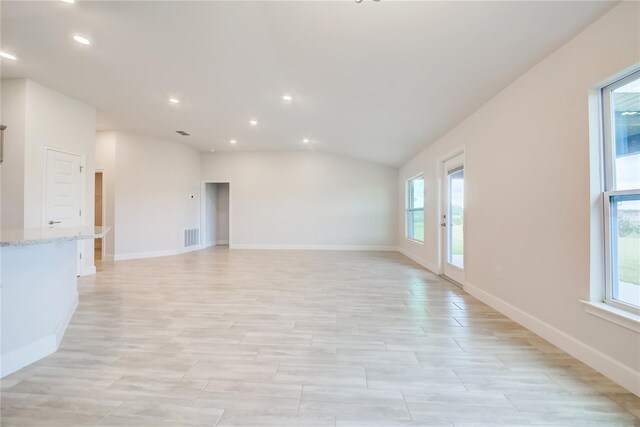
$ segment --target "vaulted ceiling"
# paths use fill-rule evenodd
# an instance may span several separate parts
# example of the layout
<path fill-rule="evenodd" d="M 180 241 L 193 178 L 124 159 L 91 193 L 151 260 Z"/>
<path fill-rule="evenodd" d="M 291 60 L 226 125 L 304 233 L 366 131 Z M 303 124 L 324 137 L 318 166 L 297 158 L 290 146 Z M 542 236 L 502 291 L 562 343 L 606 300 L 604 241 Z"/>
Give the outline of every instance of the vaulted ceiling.
<path fill-rule="evenodd" d="M 98 2 L 77 0 L 73 5 L 62 1 L 46 2 L 1 1 L 1 48 L 18 56 L 18 60 L 1 60 L 1 77 L 27 77 L 97 107 L 99 129 L 129 131 L 178 141 L 203 151 L 316 149 L 397 167 L 475 110 L 517 77 L 612 7 L 612 2 L 587 1 L 519 2 L 404 2 L 389 1 L 285 2 Z M 72 40 L 77 33 L 92 41 L 87 47 Z M 176 130 L 185 130 L 190 136 L 177 135 Z M 177 105 L 168 101 L 171 96 L 181 101 Z M 287 102 L 281 98 L 286 93 L 293 97 Z"/>

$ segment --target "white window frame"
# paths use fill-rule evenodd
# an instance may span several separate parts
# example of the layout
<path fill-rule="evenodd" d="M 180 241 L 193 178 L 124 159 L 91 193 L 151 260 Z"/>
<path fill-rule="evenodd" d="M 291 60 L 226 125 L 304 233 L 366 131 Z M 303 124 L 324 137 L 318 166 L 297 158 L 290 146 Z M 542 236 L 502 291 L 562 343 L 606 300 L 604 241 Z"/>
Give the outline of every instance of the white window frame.
<path fill-rule="evenodd" d="M 414 212 L 423 211 L 423 219 L 424 217 L 424 184 L 423 185 L 423 208 L 412 208 L 413 192 L 412 182 L 418 179 L 422 179 L 424 183 L 424 174 L 421 173 L 410 178 L 406 181 L 405 196 L 405 238 L 409 240 L 420 244 L 424 244 L 424 233 L 423 236 L 423 240 L 418 239 L 414 237 L 409 234 L 409 216 Z M 423 229 L 423 233 L 426 232 L 425 227 Z"/>
<path fill-rule="evenodd" d="M 602 88 L 600 92 L 602 117 L 601 116 L 602 130 L 603 165 L 604 177 L 602 199 L 602 203 L 604 239 L 604 252 L 605 278 L 604 303 L 614 307 L 640 316 L 640 307 L 613 299 L 613 288 L 617 272 L 614 267 L 617 248 L 612 245 L 613 232 L 612 228 L 613 212 L 612 198 L 619 196 L 640 195 L 640 189 L 626 190 L 615 190 L 615 150 L 614 131 L 612 127 L 615 112 L 611 109 L 611 94 L 614 90 L 627 84 L 632 81 L 640 78 L 640 69 Z"/>

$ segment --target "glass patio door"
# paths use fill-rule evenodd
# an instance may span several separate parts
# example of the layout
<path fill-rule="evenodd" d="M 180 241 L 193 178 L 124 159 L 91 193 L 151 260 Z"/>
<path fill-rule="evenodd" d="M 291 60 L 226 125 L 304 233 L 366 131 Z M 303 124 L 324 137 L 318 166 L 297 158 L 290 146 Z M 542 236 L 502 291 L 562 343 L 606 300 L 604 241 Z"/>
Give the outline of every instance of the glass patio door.
<path fill-rule="evenodd" d="M 443 203 L 443 214 L 441 226 L 443 234 L 442 238 L 443 246 L 444 264 L 443 269 L 444 275 L 463 285 L 464 283 L 464 168 L 463 157 L 462 154 L 444 162 L 443 191 L 444 198 Z"/>

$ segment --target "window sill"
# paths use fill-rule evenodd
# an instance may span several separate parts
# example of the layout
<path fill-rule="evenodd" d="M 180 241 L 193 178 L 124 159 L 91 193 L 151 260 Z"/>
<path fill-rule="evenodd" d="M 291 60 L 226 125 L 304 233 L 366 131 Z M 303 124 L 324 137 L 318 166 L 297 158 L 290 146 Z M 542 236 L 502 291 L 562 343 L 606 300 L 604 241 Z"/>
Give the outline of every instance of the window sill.
<path fill-rule="evenodd" d="M 585 311 L 590 314 L 624 327 L 640 334 L 640 316 L 612 306 L 603 302 L 592 302 L 581 300 L 585 307 Z"/>
<path fill-rule="evenodd" d="M 408 241 L 421 246 L 424 246 L 424 243 L 425 242 L 414 239 L 405 236 L 405 239 Z"/>

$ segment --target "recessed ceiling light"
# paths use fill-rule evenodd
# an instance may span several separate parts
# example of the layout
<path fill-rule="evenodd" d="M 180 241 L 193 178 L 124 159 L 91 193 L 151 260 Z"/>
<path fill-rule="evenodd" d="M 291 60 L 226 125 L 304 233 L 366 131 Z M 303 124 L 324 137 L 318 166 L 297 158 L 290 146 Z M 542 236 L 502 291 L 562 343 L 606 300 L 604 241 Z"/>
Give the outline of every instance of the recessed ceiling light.
<path fill-rule="evenodd" d="M 293 97 L 289 94 L 284 94 L 282 97 L 283 100 L 287 102 L 288 102 L 292 101 Z"/>
<path fill-rule="evenodd" d="M 307 144 L 311 141 L 307 138 L 305 138 L 301 141 L 305 144 Z"/>
<path fill-rule="evenodd" d="M 71 4 L 75 3 L 75 0 L 60 0 L 66 3 Z"/>
<path fill-rule="evenodd" d="M 91 43 L 89 39 L 81 35 L 77 34 L 73 36 L 73 39 L 77 42 L 84 45 L 88 45 Z"/>
<path fill-rule="evenodd" d="M 258 121 L 256 120 L 250 120 L 249 123 L 251 126 L 256 126 L 258 125 Z"/>
<path fill-rule="evenodd" d="M 18 58 L 13 54 L 8 52 L 2 51 L 0 51 L 0 57 L 11 60 L 15 60 Z"/>
<path fill-rule="evenodd" d="M 232 138 L 229 142 L 231 143 L 229 144 L 233 144 L 232 145 L 237 143 L 237 140 L 233 139 Z"/>
<path fill-rule="evenodd" d="M 176 98 L 169 98 L 168 101 L 174 104 L 176 104 L 180 103 L 180 100 Z"/>
<path fill-rule="evenodd" d="M 212 152 L 215 152 L 215 150 L 216 149 L 212 148 L 211 147 L 210 152 L 214 153 Z"/>

